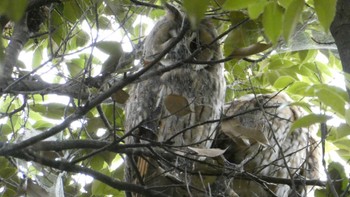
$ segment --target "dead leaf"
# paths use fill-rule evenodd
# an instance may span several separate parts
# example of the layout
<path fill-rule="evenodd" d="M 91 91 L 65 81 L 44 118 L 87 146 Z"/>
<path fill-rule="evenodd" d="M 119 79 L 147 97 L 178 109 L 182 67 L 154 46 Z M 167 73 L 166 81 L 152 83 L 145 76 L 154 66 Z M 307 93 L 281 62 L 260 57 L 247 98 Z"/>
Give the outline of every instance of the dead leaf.
<path fill-rule="evenodd" d="M 201 148 L 187 147 L 191 150 L 195 152 L 199 155 L 214 158 L 212 157 L 217 157 L 223 154 L 227 149 L 221 150 L 223 149 L 213 148 Z"/>
<path fill-rule="evenodd" d="M 164 103 L 167 110 L 172 114 L 174 114 L 178 116 L 183 116 L 188 114 L 192 112 L 191 111 L 189 107 L 189 103 L 187 99 L 184 97 L 180 95 L 171 94 L 165 97 Z"/>
<path fill-rule="evenodd" d="M 122 90 L 119 90 L 111 96 L 113 101 L 114 101 L 120 104 L 125 104 L 125 103 L 129 97 L 129 94 L 125 91 L 121 89 Z"/>
<path fill-rule="evenodd" d="M 242 126 L 238 119 L 231 119 L 229 120 L 223 121 L 221 127 L 223 132 L 228 136 L 234 139 L 236 138 L 240 138 L 243 140 L 247 139 L 256 141 L 257 142 L 263 145 L 270 146 L 269 142 L 265 135 L 264 136 L 263 132 L 257 129 L 253 128 L 246 127 Z"/>

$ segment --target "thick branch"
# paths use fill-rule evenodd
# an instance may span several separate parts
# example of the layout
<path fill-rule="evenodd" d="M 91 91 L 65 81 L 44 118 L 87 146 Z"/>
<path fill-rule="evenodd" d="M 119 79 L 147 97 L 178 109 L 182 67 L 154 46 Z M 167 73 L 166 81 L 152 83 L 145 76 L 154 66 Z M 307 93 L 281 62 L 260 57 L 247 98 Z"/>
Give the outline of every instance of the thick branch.
<path fill-rule="evenodd" d="M 1 93 L 20 94 L 39 94 L 43 95 L 50 94 L 65 95 L 73 98 L 88 99 L 89 95 L 88 91 L 84 91 L 80 90 L 85 86 L 83 85 L 78 81 L 72 81 L 65 84 L 53 84 L 47 83 L 41 80 L 36 79 L 32 80 L 30 76 L 29 78 L 23 79 L 19 81 L 20 82 L 15 81 L 9 84 Z M 10 79 L 6 82 L 10 82 L 14 80 Z"/>
<path fill-rule="evenodd" d="M 12 34 L 11 40 L 5 52 L 5 58 L 3 63 L 0 63 L 0 89 L 2 89 L 6 87 L 11 80 L 11 76 L 13 71 L 14 66 L 16 65 L 19 54 L 23 48 L 23 47 L 28 40 L 29 38 L 29 31 L 27 27 L 26 21 L 26 17 L 23 17 L 19 22 L 15 24 L 14 29 L 13 36 Z"/>
<path fill-rule="evenodd" d="M 336 13 L 335 17 L 331 25 L 330 30 L 334 38 L 335 42 L 337 46 L 340 57 L 342 63 L 343 71 L 349 74 L 350 74 L 350 20 L 350 1 L 346 0 L 338 0 L 337 2 Z M 347 88 L 348 94 L 349 96 L 350 94 L 350 90 L 348 89 Z"/>

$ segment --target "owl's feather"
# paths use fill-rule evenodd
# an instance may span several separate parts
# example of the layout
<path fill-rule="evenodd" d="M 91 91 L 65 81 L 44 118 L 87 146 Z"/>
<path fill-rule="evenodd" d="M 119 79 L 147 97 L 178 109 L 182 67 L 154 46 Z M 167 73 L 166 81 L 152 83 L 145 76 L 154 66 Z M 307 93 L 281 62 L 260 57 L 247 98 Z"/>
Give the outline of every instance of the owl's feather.
<path fill-rule="evenodd" d="M 222 64 L 203 65 L 197 64 L 182 63 L 180 66 L 163 74 L 151 78 L 133 85 L 129 91 L 130 96 L 125 109 L 126 120 L 125 127 L 126 132 L 133 132 L 131 137 L 126 138 L 126 144 L 147 144 L 162 143 L 171 151 L 187 152 L 187 147 L 210 148 L 218 127 L 218 123 L 204 124 L 207 120 L 219 120 L 223 110 L 225 90 L 224 68 Z M 178 191 L 173 187 L 166 187 L 166 185 L 175 184 L 171 177 L 185 178 L 179 182 L 191 181 L 189 177 L 183 175 L 185 170 L 191 168 L 191 163 L 180 157 L 175 156 L 172 160 L 153 159 L 129 156 L 126 168 L 126 181 L 131 182 L 143 183 L 148 186 L 164 186 L 157 190 L 170 194 Z M 173 47 L 167 55 L 150 69 L 150 71 L 159 70 L 189 57 L 194 51 L 199 50 L 191 61 L 206 61 L 217 60 L 222 58 L 218 42 L 212 42 L 217 36 L 215 28 L 205 19 L 199 26 L 197 30 L 188 30 L 182 40 Z M 176 38 L 183 27 L 184 20 L 188 20 L 184 13 L 172 6 L 167 4 L 167 15 L 157 22 L 144 43 L 143 60 L 146 66 L 151 62 Z M 189 192 L 184 183 L 182 189 L 185 193 Z M 178 106 L 183 106 L 184 110 L 177 112 Z M 131 162 L 136 163 L 137 169 L 133 169 Z M 169 176 L 163 175 L 169 171 Z M 198 159 L 196 156 L 191 159 Z M 136 131 L 132 130 L 137 127 Z M 179 172 L 176 168 L 181 169 Z M 175 102 L 172 106 L 171 102 Z"/>
<path fill-rule="evenodd" d="M 285 93 L 258 95 L 248 95 L 237 99 L 225 107 L 225 115 L 234 118 L 225 120 L 222 125 L 234 122 L 235 126 L 233 129 L 240 128 L 248 128 L 261 132 L 258 137 L 259 139 L 262 134 L 268 141 L 268 146 L 261 143 L 252 136 L 247 142 L 244 135 L 226 135 L 229 131 L 219 134 L 217 147 L 230 149 L 225 154 L 226 159 L 231 163 L 243 165 L 244 171 L 255 175 L 288 179 L 299 178 L 316 179 L 318 178 L 320 167 L 320 149 L 316 140 L 315 133 L 315 127 L 305 128 L 299 128 L 293 131 L 290 130 L 293 122 L 302 117 L 304 113 L 300 107 L 291 105 L 291 99 Z M 305 196 L 311 189 L 301 185 L 297 185 L 291 186 L 282 184 L 264 185 L 253 180 L 229 179 L 225 179 L 227 192 L 233 189 L 240 197 L 249 196 L 272 196 L 267 190 L 278 196 Z M 233 132 L 234 134 L 243 132 L 245 131 Z"/>

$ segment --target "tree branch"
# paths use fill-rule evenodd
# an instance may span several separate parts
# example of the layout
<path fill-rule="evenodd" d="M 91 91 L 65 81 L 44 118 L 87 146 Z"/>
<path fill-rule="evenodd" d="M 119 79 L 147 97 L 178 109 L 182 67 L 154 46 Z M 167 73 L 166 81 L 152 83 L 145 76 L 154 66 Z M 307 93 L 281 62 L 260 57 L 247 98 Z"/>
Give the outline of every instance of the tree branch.
<path fill-rule="evenodd" d="M 167 151 L 161 148 L 156 148 L 161 145 L 143 144 L 130 144 L 126 145 L 122 144 L 116 144 L 111 147 L 111 142 L 106 141 L 90 140 L 68 140 L 59 142 L 57 141 L 43 141 L 36 144 L 30 147 L 30 149 L 36 152 L 39 151 L 60 151 L 72 149 L 99 149 L 104 147 L 109 146 L 106 150 L 116 153 L 122 153 L 154 157 L 155 156 L 154 152 L 166 159 L 174 158 L 174 154 Z M 250 180 L 254 180 L 259 182 L 263 181 L 268 183 L 281 184 L 292 185 L 292 181 L 296 185 L 302 185 L 325 186 L 327 182 L 315 179 L 313 180 L 308 180 L 300 178 L 294 178 L 293 180 L 284 178 L 280 178 L 265 176 L 256 176 L 246 172 L 238 172 L 233 175 L 231 170 L 224 170 L 225 167 L 220 165 L 213 168 L 213 163 L 209 161 L 208 162 L 198 161 L 203 165 L 208 165 L 208 168 L 204 167 L 200 169 L 202 169 L 201 174 L 211 176 L 219 176 L 223 175 L 227 177 L 233 177 L 237 179 Z M 17 152 L 12 155 L 7 156 L 12 156 L 19 157 L 18 154 L 20 155 L 22 154 Z M 196 174 L 196 171 L 190 172 L 187 168 L 187 173 L 191 173 Z M 152 148 L 152 151 L 151 151 L 146 148 Z M 208 171 L 203 171 L 203 169 L 208 169 Z M 0 143 L 0 147 L 4 144 Z M 211 158 L 207 158 L 208 160 L 213 159 Z"/>
<path fill-rule="evenodd" d="M 83 166 L 75 165 L 65 161 L 58 161 L 50 160 L 33 153 L 34 152 L 25 151 L 25 153 L 21 152 L 22 153 L 15 153 L 15 157 L 29 161 L 33 161 L 42 165 L 43 165 L 60 170 L 68 172 L 79 173 L 85 174 L 90 176 L 97 180 L 98 180 L 116 189 L 121 190 L 134 192 L 142 194 L 146 194 L 148 196 L 153 196 L 164 197 L 165 195 L 148 189 L 145 187 L 139 185 L 127 183 L 125 182 L 119 181 L 113 178 L 91 169 Z"/>
<path fill-rule="evenodd" d="M 103 93 L 93 98 L 89 101 L 82 107 L 69 116 L 60 124 L 56 126 L 51 128 L 44 132 L 38 135 L 18 143 L 17 144 L 5 145 L 0 149 L 0 155 L 7 155 L 34 144 L 38 142 L 56 134 L 60 132 L 69 126 L 73 121 L 77 120 L 106 99 L 119 90 L 130 84 L 141 76 L 160 61 L 176 44 L 181 41 L 187 31 L 190 27 L 189 22 L 185 21 L 182 29 L 179 34 L 166 49 L 159 54 L 155 59 L 140 71 L 130 75 L 127 77 L 119 81 L 112 87 Z"/>
<path fill-rule="evenodd" d="M 29 38 L 29 31 L 27 27 L 26 21 L 27 19 L 26 14 L 19 22 L 15 24 L 14 29 L 14 31 L 9 44 L 5 51 L 5 55 L 4 62 L 3 64 L 0 64 L 0 90 L 5 88 L 9 83 L 11 81 L 11 77 L 13 70 L 14 67 L 17 63 L 17 61 L 19 54 L 28 40 Z"/>
<path fill-rule="evenodd" d="M 348 74 L 350 74 L 350 20 L 350 1 L 346 0 L 337 0 L 336 14 L 330 28 L 331 33 L 335 41 L 336 46 L 337 46 L 341 62 L 342 62 L 343 71 Z M 349 97 L 350 95 L 350 91 L 348 87 L 347 90 Z"/>

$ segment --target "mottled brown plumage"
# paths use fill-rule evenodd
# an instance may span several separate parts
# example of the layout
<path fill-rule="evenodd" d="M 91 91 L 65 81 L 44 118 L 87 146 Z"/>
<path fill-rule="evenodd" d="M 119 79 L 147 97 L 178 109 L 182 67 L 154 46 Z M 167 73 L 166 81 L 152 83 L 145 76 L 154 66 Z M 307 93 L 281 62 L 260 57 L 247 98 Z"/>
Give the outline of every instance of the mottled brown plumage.
<path fill-rule="evenodd" d="M 226 116 L 237 115 L 232 119 L 225 120 L 222 125 L 226 127 L 226 131 L 222 132 L 218 138 L 218 147 L 223 148 L 229 147 L 225 154 L 226 159 L 232 163 L 237 164 L 243 164 L 243 170 L 257 176 L 266 176 L 285 179 L 298 178 L 315 179 L 319 178 L 320 156 L 320 150 L 315 139 L 315 127 L 307 128 L 299 128 L 293 131 L 290 131 L 292 123 L 304 115 L 300 107 L 289 105 L 292 101 L 286 94 L 280 93 L 279 94 L 257 95 L 248 95 L 236 100 L 225 107 Z M 268 184 L 264 185 L 255 181 L 236 179 L 225 179 L 224 187 L 221 187 L 222 191 L 226 190 L 226 194 L 232 190 L 241 197 L 260 196 L 272 196 L 272 192 L 277 196 L 306 196 L 310 189 L 302 185 L 294 185 L 294 188 L 283 184 Z M 251 131 L 255 135 L 250 135 L 236 130 Z M 227 129 L 227 124 L 234 124 L 233 130 Z M 266 141 L 261 138 L 265 137 Z M 229 137 L 224 133 L 228 133 Z"/>
<path fill-rule="evenodd" d="M 188 152 L 187 147 L 209 148 L 216 134 L 218 123 L 206 124 L 200 124 L 209 120 L 218 120 L 223 112 L 225 88 L 225 83 L 222 64 L 198 64 L 182 63 L 179 67 L 133 85 L 130 91 L 130 96 L 125 109 L 126 118 L 125 129 L 127 133 L 132 131 L 132 136 L 126 139 L 126 144 L 146 144 L 163 143 L 167 150 Z M 190 176 L 184 175 L 186 169 L 191 168 L 191 162 L 174 155 L 172 159 L 166 161 L 159 158 L 155 160 L 148 157 L 129 156 L 126 165 L 126 181 L 151 186 L 160 186 L 157 190 L 173 197 L 180 189 L 185 197 L 192 189 L 187 192 L 185 181 L 192 182 Z M 217 35 L 214 27 L 205 19 L 196 30 L 188 30 L 182 40 L 174 46 L 166 56 L 149 70 L 152 71 L 158 70 L 169 66 L 188 57 L 197 50 L 202 50 L 191 60 L 204 61 L 218 60 L 222 57 L 218 42 L 211 43 Z M 187 19 L 184 13 L 172 6 L 167 5 L 167 15 L 158 21 L 144 43 L 143 56 L 144 67 L 147 67 L 162 51 L 166 49 L 179 34 Z M 176 183 L 180 184 L 179 190 L 168 186 Z M 179 178 L 178 182 L 172 178 Z"/>

